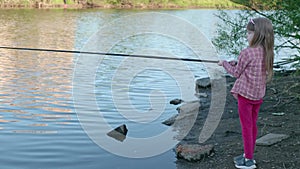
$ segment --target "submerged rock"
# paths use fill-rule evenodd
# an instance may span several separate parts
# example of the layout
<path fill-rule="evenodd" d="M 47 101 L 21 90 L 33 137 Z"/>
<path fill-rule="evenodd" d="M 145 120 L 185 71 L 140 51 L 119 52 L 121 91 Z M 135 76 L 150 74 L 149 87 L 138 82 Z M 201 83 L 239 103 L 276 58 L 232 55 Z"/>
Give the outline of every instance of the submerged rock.
<path fill-rule="evenodd" d="M 126 137 L 128 130 L 125 124 L 124 124 L 120 126 L 119 126 L 113 130 L 107 133 L 107 135 L 119 141 L 123 142 L 126 138 Z"/>

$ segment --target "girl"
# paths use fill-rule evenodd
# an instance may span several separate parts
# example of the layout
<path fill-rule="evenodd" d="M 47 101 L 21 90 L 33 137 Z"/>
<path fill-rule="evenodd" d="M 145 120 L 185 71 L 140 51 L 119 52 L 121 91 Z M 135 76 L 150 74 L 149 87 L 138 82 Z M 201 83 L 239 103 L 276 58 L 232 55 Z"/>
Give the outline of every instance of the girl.
<path fill-rule="evenodd" d="M 237 79 L 231 91 L 233 95 L 238 101 L 238 109 L 242 131 L 242 135 L 244 148 L 244 154 L 241 155 L 234 158 L 236 168 L 245 169 L 252 169 L 256 168 L 255 161 L 253 157 L 256 142 L 257 132 L 257 127 L 256 123 L 258 116 L 259 109 L 263 101 L 262 98 L 264 97 L 266 88 L 266 82 L 272 79 L 273 71 L 274 49 L 274 35 L 272 23 L 268 18 L 258 18 L 254 19 L 251 19 L 247 25 L 247 38 L 249 46 L 241 51 L 237 61 L 228 62 L 221 59 L 218 63 L 219 66 L 223 66 L 227 72 L 237 78 Z"/>

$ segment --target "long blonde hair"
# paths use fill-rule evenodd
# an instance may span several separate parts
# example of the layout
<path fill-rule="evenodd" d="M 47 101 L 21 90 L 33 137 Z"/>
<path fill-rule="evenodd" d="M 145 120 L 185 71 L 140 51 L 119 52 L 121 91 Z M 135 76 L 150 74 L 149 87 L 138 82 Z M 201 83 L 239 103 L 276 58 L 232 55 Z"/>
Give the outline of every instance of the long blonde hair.
<path fill-rule="evenodd" d="M 269 81 L 272 79 L 273 73 L 274 52 L 274 33 L 272 24 L 270 20 L 266 18 L 261 17 L 259 18 L 251 19 L 247 25 L 247 30 L 251 31 L 255 31 L 252 39 L 249 45 L 252 47 L 263 46 L 265 54 L 265 66 L 267 73 L 267 81 Z"/>

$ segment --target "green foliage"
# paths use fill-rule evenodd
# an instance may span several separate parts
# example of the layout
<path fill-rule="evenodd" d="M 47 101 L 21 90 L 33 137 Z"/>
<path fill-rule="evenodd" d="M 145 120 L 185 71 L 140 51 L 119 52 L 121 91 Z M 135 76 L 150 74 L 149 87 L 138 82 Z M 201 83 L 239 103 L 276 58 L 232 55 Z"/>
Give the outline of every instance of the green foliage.
<path fill-rule="evenodd" d="M 246 31 L 245 26 L 248 21 L 249 15 L 248 13 L 246 17 L 244 12 L 239 13 L 230 15 L 222 10 L 220 10 L 219 13 L 218 17 L 223 21 L 223 24 L 218 24 L 218 26 L 217 31 L 218 35 L 215 39 L 214 37 L 213 43 L 217 48 L 219 52 L 224 53 L 230 55 L 238 55 L 242 48 L 243 49 L 246 45 Z"/>
<path fill-rule="evenodd" d="M 107 0 L 105 1 L 109 4 L 115 5 L 121 2 L 118 2 L 121 0 Z"/>
<path fill-rule="evenodd" d="M 17 7 L 31 7 L 35 5 L 35 4 L 39 2 L 43 2 L 45 4 L 53 4 L 51 5 L 60 4 L 60 5 L 64 4 L 64 1 L 62 0 L 43 0 L 45 1 L 37 0 L 0 0 L 0 4 L 3 5 L 8 5 L 12 7 L 16 6 Z M 66 0 L 66 3 L 69 4 L 73 4 L 77 2 L 77 0 L 73 1 L 75 0 Z"/>
<path fill-rule="evenodd" d="M 248 3 L 247 10 L 242 10 L 232 16 L 222 10 L 217 15 L 223 22 L 223 24 L 220 24 L 218 28 L 218 36 L 214 38 L 213 43 L 217 48 L 218 51 L 230 55 L 237 55 L 242 48 L 246 47 L 246 38 L 245 27 L 248 22 L 250 18 L 257 17 L 265 17 L 269 18 L 272 22 L 276 39 L 275 48 L 275 52 L 277 53 L 284 49 L 291 51 L 289 57 L 280 62 L 276 63 L 276 65 L 283 65 L 292 63 L 292 66 L 298 69 L 300 69 L 300 3 L 296 0 L 280 0 L 274 1 L 268 0 L 264 0 L 262 4 L 258 4 L 263 0 L 256 1 L 251 1 L 251 3 Z M 272 10 L 260 10 L 266 3 L 268 4 L 267 9 L 274 9 Z"/>

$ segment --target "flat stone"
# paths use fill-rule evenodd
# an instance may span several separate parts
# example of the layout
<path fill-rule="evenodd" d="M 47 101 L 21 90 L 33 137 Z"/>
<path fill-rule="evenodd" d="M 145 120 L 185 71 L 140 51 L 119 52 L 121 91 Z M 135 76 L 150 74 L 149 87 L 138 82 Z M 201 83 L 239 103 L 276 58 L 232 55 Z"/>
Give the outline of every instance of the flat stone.
<path fill-rule="evenodd" d="M 203 98 L 207 98 L 209 96 L 205 93 L 196 93 L 195 95 L 196 97 L 201 98 L 202 97 Z"/>
<path fill-rule="evenodd" d="M 279 142 L 280 142 L 285 139 L 289 137 L 289 136 L 285 134 L 280 134 L 270 133 L 268 134 L 263 136 L 256 140 L 256 145 L 263 146 L 270 146 Z"/>
<path fill-rule="evenodd" d="M 164 124 L 168 126 L 172 126 L 175 122 L 176 120 L 177 122 L 177 127 L 182 125 L 183 126 L 189 126 L 185 124 L 188 123 L 190 123 L 191 120 L 184 121 L 187 119 L 191 119 L 195 118 L 194 116 L 198 114 L 200 105 L 199 100 L 195 100 L 195 101 L 186 102 L 182 105 L 178 107 L 177 108 L 178 113 L 181 113 L 180 117 L 179 114 L 176 114 L 172 116 L 168 119 L 162 122 L 162 124 Z"/>
<path fill-rule="evenodd" d="M 175 119 L 174 124 L 172 124 L 172 132 L 173 130 L 176 134 L 174 137 L 174 139 L 181 140 L 187 135 L 193 126 L 196 120 L 198 113 L 199 115 L 200 104 L 199 100 L 197 100 L 195 101 L 187 102 L 177 108 L 178 114 L 178 115 Z"/>
<path fill-rule="evenodd" d="M 168 119 L 162 122 L 162 124 L 164 124 L 168 126 L 169 126 L 173 125 L 176 120 L 176 119 L 178 115 L 179 114 L 176 114 L 174 115 Z"/>
<path fill-rule="evenodd" d="M 185 144 L 183 145 L 181 144 L 177 145 L 177 146 L 175 150 L 177 157 L 178 158 L 182 158 L 188 161 L 198 161 L 202 159 L 207 157 L 215 155 L 214 154 L 214 146 L 211 144 L 206 145 L 192 144 Z"/>
<path fill-rule="evenodd" d="M 186 104 L 184 104 L 178 107 L 177 107 L 176 111 L 177 109 L 178 113 L 182 113 L 183 114 L 186 113 L 197 111 L 198 113 L 200 105 L 199 100 L 195 100 L 195 101 L 186 102 Z M 183 113 L 181 112 L 185 112 Z"/>

